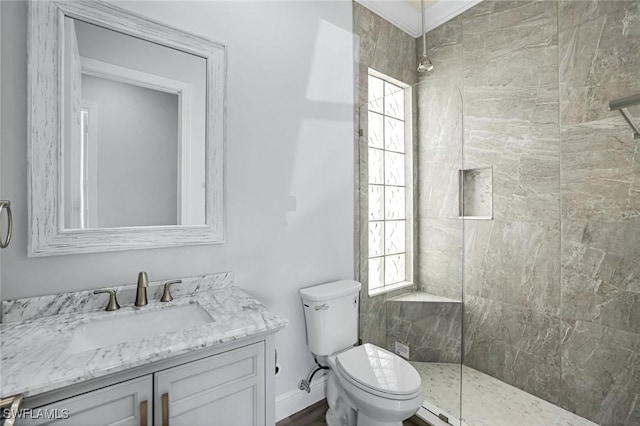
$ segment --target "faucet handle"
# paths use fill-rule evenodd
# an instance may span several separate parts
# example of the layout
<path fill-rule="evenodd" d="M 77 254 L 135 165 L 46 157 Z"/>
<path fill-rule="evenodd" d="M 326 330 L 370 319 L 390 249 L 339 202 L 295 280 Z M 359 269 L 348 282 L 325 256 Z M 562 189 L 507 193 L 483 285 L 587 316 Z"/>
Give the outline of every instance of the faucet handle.
<path fill-rule="evenodd" d="M 114 290 L 106 289 L 104 290 L 98 290 L 94 291 L 94 294 L 97 294 L 108 293 L 110 297 L 109 296 L 109 301 L 105 309 L 107 311 L 114 311 L 120 309 L 120 306 L 117 301 L 116 291 Z"/>
<path fill-rule="evenodd" d="M 173 298 L 171 294 L 170 287 L 171 285 L 179 283 L 182 283 L 182 280 L 171 280 L 173 281 L 169 281 L 164 284 L 164 289 L 163 294 L 161 298 L 161 302 L 168 302 L 173 300 Z"/>

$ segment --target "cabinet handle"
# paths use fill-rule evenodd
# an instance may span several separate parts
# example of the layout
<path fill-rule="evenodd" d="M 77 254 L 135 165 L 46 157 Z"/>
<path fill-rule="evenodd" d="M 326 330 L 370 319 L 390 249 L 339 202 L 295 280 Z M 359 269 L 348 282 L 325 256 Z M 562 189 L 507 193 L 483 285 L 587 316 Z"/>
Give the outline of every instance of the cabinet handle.
<path fill-rule="evenodd" d="M 144 400 L 140 402 L 140 426 L 148 426 L 148 400 Z"/>
<path fill-rule="evenodd" d="M 0 214 L 6 209 L 8 223 L 7 228 L 7 233 L 4 240 L 0 240 L 0 248 L 7 248 L 11 240 L 13 223 L 11 210 L 10 201 L 2 200 L 0 203 Z"/>
<path fill-rule="evenodd" d="M 161 397 L 162 403 L 162 426 L 169 426 L 169 395 L 168 393 L 164 393 Z"/>
<path fill-rule="evenodd" d="M 13 426 L 16 420 L 17 414 L 18 416 L 18 411 L 23 401 L 23 394 L 19 394 L 12 397 L 5 398 L 0 400 L 0 409 L 9 410 L 9 414 L 4 422 L 4 426 Z"/>

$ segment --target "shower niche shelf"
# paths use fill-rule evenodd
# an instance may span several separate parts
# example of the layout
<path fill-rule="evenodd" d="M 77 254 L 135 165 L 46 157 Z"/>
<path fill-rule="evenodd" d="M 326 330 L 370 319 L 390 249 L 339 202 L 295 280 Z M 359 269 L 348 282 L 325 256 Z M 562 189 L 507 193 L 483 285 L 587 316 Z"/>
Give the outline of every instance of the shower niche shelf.
<path fill-rule="evenodd" d="M 489 220 L 493 219 L 493 168 L 490 166 L 488 167 L 464 169 L 459 171 L 459 218 L 463 219 L 484 220 Z"/>

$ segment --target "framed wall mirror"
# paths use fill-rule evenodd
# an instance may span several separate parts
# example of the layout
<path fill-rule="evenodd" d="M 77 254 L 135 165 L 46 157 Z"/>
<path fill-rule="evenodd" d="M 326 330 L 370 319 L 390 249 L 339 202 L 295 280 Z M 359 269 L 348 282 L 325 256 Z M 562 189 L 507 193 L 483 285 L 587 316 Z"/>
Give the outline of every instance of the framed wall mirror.
<path fill-rule="evenodd" d="M 36 1 L 29 2 L 28 80 L 29 124 L 28 174 L 29 180 L 29 256 L 39 256 L 217 243 L 224 242 L 223 167 L 225 119 L 226 51 L 224 46 L 99 1 Z"/>

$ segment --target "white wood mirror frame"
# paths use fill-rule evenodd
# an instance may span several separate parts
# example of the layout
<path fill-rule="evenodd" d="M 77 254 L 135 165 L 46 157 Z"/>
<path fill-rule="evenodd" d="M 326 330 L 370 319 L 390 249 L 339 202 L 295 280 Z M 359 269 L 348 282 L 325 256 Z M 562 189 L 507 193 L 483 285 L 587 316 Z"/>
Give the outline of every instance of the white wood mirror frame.
<path fill-rule="evenodd" d="M 226 50 L 225 46 L 151 20 L 107 3 L 96 1 L 76 1 L 34 0 L 29 2 L 28 50 L 28 203 L 29 225 L 28 252 L 30 257 L 152 248 L 219 243 L 224 242 L 224 170 L 223 165 L 225 130 L 226 86 Z M 64 229 L 61 211 L 62 195 L 61 140 L 63 129 L 62 81 L 63 25 L 65 16 L 73 18 L 205 58 L 207 87 L 206 102 L 206 154 L 205 225 L 189 225 L 80 229 Z"/>

